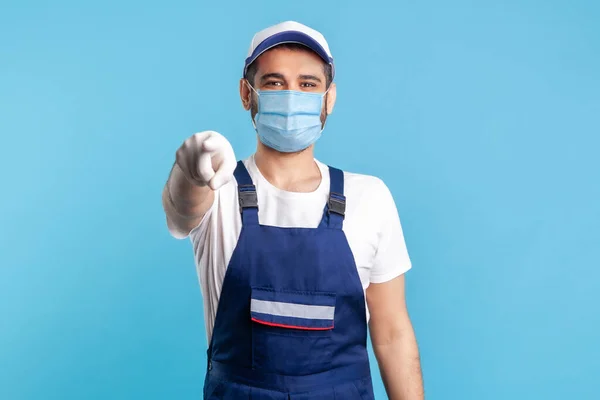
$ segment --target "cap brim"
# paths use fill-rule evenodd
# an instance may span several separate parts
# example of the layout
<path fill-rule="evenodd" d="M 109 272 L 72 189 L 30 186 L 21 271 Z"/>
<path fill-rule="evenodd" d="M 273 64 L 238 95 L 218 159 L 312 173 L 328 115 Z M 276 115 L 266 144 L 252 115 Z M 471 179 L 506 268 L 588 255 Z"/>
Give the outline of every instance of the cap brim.
<path fill-rule="evenodd" d="M 318 55 L 327 63 L 333 66 L 333 58 L 330 57 L 325 49 L 315 40 L 307 34 L 297 31 L 285 31 L 273 35 L 266 39 L 257 46 L 249 57 L 245 60 L 244 75 L 246 73 L 248 66 L 258 58 L 262 54 L 268 50 L 278 45 L 286 43 L 295 43 L 303 45 L 314 51 Z"/>

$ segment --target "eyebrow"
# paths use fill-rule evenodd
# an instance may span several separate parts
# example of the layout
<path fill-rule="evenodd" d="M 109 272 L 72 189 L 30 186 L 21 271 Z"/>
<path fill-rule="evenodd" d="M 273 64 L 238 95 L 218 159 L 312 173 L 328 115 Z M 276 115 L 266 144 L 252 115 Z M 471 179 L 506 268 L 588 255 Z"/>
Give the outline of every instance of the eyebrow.
<path fill-rule="evenodd" d="M 261 75 L 260 81 L 263 82 L 269 79 L 276 79 L 285 80 L 283 75 L 279 73 L 269 73 L 262 76 Z"/>
<path fill-rule="evenodd" d="M 314 75 L 300 75 L 299 78 L 303 80 L 312 80 L 321 83 L 322 81 L 320 78 Z"/>

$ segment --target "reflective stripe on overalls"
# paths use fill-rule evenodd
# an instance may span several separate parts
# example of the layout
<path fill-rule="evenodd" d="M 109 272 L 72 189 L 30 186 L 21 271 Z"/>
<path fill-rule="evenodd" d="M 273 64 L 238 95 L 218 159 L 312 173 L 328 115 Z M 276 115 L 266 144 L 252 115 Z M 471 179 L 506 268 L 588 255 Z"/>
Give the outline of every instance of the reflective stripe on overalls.
<path fill-rule="evenodd" d="M 342 229 L 345 207 L 343 171 L 330 167 L 330 193 L 320 225 L 316 228 L 284 228 L 259 225 L 256 189 L 243 163 L 239 162 L 235 172 L 242 220 L 242 230 L 224 279 L 208 356 L 208 365 L 204 389 L 204 399 L 312 399 L 365 400 L 374 399 L 367 350 L 367 329 L 364 294 L 352 252 Z"/>

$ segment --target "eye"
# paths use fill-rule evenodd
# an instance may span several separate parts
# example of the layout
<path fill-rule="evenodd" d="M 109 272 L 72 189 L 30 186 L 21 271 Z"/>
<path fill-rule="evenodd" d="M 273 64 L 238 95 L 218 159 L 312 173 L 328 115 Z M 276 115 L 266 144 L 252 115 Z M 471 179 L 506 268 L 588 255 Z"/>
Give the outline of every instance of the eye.
<path fill-rule="evenodd" d="M 271 86 L 275 87 L 282 86 L 283 84 L 282 82 L 278 81 L 269 81 L 265 83 L 265 86 Z"/>
<path fill-rule="evenodd" d="M 306 88 L 315 88 L 317 85 L 315 83 L 311 82 L 304 82 L 300 84 L 301 87 Z"/>

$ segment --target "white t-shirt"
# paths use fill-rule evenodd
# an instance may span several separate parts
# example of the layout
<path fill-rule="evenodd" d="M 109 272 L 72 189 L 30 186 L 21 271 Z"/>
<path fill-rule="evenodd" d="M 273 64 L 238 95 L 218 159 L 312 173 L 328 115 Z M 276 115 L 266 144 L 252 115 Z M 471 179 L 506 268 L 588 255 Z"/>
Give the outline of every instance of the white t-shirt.
<path fill-rule="evenodd" d="M 375 177 L 344 172 L 344 192 L 347 204 L 343 229 L 353 254 L 364 290 L 372 283 L 383 283 L 403 274 L 412 267 L 405 244 L 399 216 L 392 195 L 384 182 Z M 206 332 L 209 342 L 211 337 L 224 276 L 241 231 L 241 219 L 237 194 L 237 183 L 234 179 L 216 191 L 214 203 L 198 226 L 191 231 L 189 236 L 193 246 L 197 270 L 203 297 Z M 259 223 L 263 225 L 286 227 L 317 228 L 322 218 L 324 208 L 328 198 L 330 181 L 328 167 L 315 159 L 321 171 L 322 181 L 315 191 L 308 193 L 287 192 L 274 187 L 262 176 L 255 163 L 254 157 L 249 157 L 244 163 L 256 187 L 259 209 Z"/>

